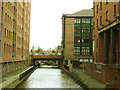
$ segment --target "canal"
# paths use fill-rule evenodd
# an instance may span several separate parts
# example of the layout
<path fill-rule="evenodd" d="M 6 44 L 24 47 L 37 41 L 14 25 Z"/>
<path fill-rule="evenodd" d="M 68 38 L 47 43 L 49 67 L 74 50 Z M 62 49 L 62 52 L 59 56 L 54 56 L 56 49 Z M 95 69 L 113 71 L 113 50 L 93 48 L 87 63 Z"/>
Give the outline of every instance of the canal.
<path fill-rule="evenodd" d="M 60 69 L 54 68 L 39 68 L 37 69 L 25 80 L 16 88 L 81 88 L 81 86 L 76 83 L 73 79 Z"/>

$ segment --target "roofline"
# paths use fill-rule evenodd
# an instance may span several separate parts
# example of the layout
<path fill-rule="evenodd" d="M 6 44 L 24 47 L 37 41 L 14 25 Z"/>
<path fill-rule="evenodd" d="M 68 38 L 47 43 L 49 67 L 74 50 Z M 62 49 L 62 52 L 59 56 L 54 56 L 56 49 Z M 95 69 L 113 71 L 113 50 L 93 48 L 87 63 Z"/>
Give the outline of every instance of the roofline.
<path fill-rule="evenodd" d="M 67 18 L 79 18 L 77 17 L 82 18 L 87 18 L 85 17 L 93 18 L 93 16 L 71 16 L 63 15 L 62 18 L 64 17 Z"/>

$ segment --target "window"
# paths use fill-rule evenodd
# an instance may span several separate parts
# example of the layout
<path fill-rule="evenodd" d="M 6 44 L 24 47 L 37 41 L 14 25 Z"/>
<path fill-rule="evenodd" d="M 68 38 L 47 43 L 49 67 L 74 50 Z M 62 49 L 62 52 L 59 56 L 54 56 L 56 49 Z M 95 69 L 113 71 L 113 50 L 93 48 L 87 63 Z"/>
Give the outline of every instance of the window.
<path fill-rule="evenodd" d="M 90 55 L 90 47 L 82 47 L 82 55 Z"/>
<path fill-rule="evenodd" d="M 114 16 L 116 16 L 116 5 L 114 5 Z"/>
<path fill-rule="evenodd" d="M 100 2 L 100 10 L 102 10 L 102 0 Z"/>
<path fill-rule="evenodd" d="M 106 11 L 106 20 L 108 20 L 108 11 Z"/>
<path fill-rule="evenodd" d="M 91 25 L 93 25 L 93 19 L 91 19 Z"/>
<path fill-rule="evenodd" d="M 82 42 L 84 42 L 84 39 L 82 39 Z"/>
<path fill-rule="evenodd" d="M 80 55 L 80 47 L 74 47 L 74 55 Z"/>
<path fill-rule="evenodd" d="M 97 20 L 97 28 L 98 26 L 98 18 Z"/>
<path fill-rule="evenodd" d="M 102 16 L 100 16 L 100 25 L 102 25 Z"/>
<path fill-rule="evenodd" d="M 81 19 L 77 18 L 75 19 L 75 23 L 81 23 Z"/>
<path fill-rule="evenodd" d="M 80 40 L 78 40 L 78 43 L 80 43 Z"/>
<path fill-rule="evenodd" d="M 6 27 L 5 29 L 5 38 L 6 36 Z"/>
<path fill-rule="evenodd" d="M 8 37 L 8 29 L 7 31 L 7 39 Z"/>
<path fill-rule="evenodd" d="M 93 16 L 95 16 L 95 7 L 93 10 Z"/>
<path fill-rule="evenodd" d="M 98 4 L 97 6 L 97 14 L 98 12 Z"/>
<path fill-rule="evenodd" d="M 106 4 L 108 4 L 108 0 L 106 0 Z"/>

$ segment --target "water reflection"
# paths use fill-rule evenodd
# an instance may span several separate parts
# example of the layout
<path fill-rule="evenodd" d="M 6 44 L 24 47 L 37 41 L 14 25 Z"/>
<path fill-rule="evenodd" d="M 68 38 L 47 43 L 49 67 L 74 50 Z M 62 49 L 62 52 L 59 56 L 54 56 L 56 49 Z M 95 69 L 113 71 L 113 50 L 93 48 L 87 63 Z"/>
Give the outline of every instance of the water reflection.
<path fill-rule="evenodd" d="M 50 69 L 46 68 L 48 69 L 43 68 L 39 68 L 33 72 L 27 79 L 18 86 L 18 88 L 81 88 L 78 84 L 73 81 L 68 75 L 61 70 L 59 69 Z"/>

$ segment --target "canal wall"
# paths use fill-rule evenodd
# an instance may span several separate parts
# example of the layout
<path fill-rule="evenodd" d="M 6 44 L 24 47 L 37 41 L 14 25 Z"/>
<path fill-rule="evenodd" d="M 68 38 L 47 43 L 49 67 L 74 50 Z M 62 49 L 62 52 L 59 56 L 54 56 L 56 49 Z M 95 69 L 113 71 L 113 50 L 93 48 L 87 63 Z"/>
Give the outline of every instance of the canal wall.
<path fill-rule="evenodd" d="M 4 76 L 8 74 L 16 71 L 16 70 L 20 70 L 21 69 L 29 66 L 28 63 L 29 62 L 23 61 L 15 61 L 13 62 L 4 62 L 0 63 L 1 67 L 2 67 L 1 72 L 2 76 Z"/>
<path fill-rule="evenodd" d="M 1 87 L 2 85 L 2 90 L 6 90 L 6 88 L 15 88 L 23 81 L 35 71 L 38 67 L 38 65 L 34 66 L 32 66 L 27 69 L 26 70 L 22 72 L 17 75 L 15 75 L 11 77 L 5 81 L 0 84 Z"/>
<path fill-rule="evenodd" d="M 81 78 L 78 78 L 74 73 L 73 75 L 72 71 L 70 71 L 64 68 L 65 67 L 59 67 L 64 71 L 77 83 L 86 90 L 89 88 L 79 79 Z"/>
<path fill-rule="evenodd" d="M 84 69 L 76 68 L 74 67 L 71 72 L 68 68 L 70 67 L 64 68 L 66 67 L 61 67 L 61 69 L 63 69 L 73 80 L 86 90 L 97 89 L 95 88 L 99 89 L 106 90 L 106 88 L 105 84 L 98 81 L 94 79 L 88 75 L 82 70 Z"/>

